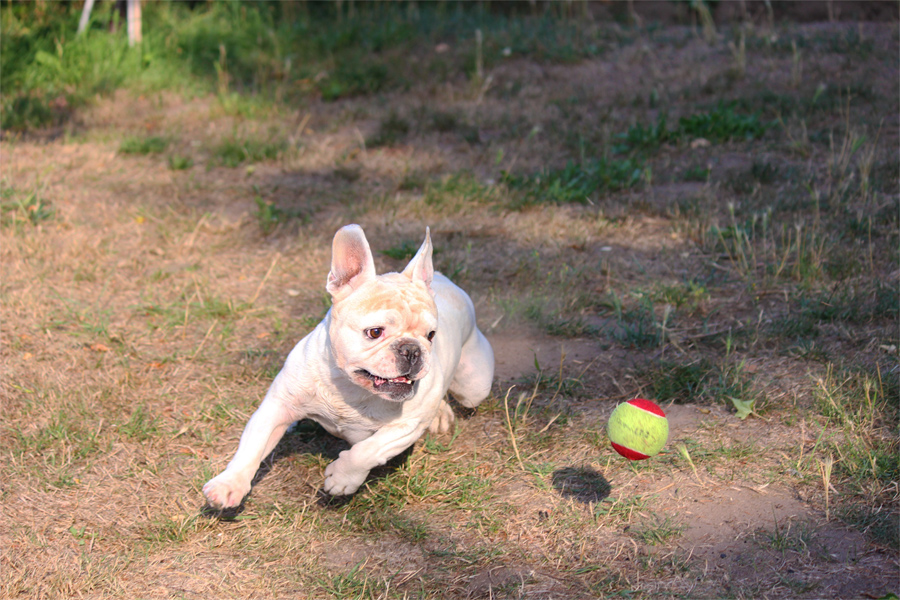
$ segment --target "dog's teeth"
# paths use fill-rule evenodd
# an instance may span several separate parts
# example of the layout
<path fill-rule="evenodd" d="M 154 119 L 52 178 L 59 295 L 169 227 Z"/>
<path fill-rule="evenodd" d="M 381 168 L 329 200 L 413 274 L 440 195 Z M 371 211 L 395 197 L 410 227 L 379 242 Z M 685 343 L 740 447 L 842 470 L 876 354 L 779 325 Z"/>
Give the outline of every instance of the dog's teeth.
<path fill-rule="evenodd" d="M 401 376 L 394 378 L 387 379 L 372 375 L 372 380 L 375 387 L 379 387 L 386 383 L 399 383 L 410 384 L 411 380 L 406 376 Z"/>

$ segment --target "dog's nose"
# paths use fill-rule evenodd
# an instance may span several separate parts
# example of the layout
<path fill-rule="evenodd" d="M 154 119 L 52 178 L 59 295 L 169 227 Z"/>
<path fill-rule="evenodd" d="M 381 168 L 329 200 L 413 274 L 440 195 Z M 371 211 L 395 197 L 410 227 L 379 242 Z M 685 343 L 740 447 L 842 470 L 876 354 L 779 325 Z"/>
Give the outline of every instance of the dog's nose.
<path fill-rule="evenodd" d="M 418 344 L 410 343 L 406 343 L 399 346 L 397 350 L 398 354 L 406 359 L 411 367 L 420 361 L 421 349 Z"/>

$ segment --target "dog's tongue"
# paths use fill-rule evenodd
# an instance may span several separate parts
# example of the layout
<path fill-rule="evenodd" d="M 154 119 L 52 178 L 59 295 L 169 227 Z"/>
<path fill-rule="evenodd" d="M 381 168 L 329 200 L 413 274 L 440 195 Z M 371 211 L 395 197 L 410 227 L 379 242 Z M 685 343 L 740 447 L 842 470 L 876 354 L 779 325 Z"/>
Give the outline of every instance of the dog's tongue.
<path fill-rule="evenodd" d="M 402 383 L 407 384 L 411 383 L 408 377 L 402 376 L 396 378 L 388 379 L 384 379 L 374 375 L 374 384 L 376 388 L 386 383 Z"/>

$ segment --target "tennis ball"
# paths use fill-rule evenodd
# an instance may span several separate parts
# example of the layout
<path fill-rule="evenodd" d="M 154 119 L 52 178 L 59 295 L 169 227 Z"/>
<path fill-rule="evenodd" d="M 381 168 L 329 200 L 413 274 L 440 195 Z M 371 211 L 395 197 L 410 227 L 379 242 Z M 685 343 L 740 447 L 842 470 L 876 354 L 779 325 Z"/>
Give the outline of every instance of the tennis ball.
<path fill-rule="evenodd" d="M 609 439 L 614 450 L 629 460 L 643 460 L 657 454 L 664 446 L 668 437 L 668 422 L 664 413 L 656 403 L 645 399 L 637 398 L 617 406 L 609 418 L 607 430 Z"/>

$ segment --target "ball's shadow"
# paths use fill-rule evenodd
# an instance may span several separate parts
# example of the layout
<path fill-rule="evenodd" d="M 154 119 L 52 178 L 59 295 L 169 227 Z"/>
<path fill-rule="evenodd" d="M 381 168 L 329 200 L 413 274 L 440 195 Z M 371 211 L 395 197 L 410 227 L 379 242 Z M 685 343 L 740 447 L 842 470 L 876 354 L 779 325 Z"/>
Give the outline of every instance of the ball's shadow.
<path fill-rule="evenodd" d="M 552 485 L 561 495 L 585 504 L 599 502 L 608 497 L 611 491 L 610 483 L 596 470 L 583 467 L 565 467 L 552 472 Z"/>

